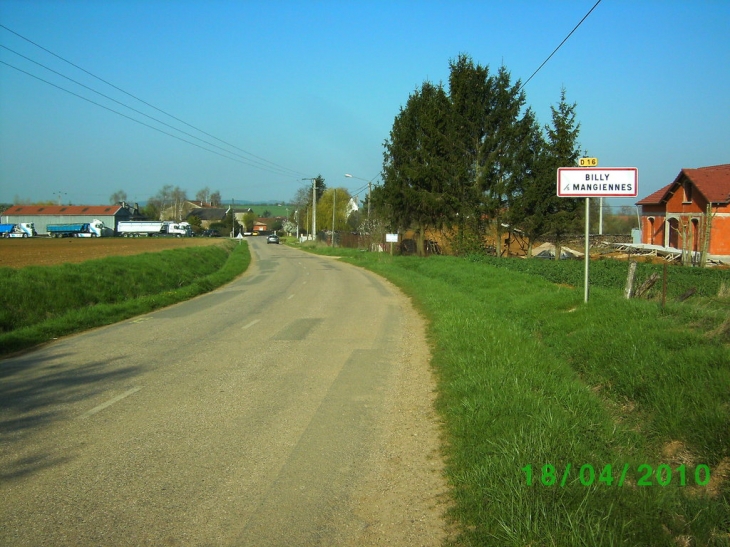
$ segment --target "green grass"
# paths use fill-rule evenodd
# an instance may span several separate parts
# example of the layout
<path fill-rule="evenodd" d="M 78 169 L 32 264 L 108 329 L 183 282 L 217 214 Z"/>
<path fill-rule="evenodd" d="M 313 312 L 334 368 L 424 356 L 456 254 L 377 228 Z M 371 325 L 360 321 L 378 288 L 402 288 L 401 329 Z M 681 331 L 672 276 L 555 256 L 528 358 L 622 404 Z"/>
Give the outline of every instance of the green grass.
<path fill-rule="evenodd" d="M 290 213 L 296 208 L 295 206 L 277 205 L 246 205 L 244 206 L 236 205 L 236 210 L 240 210 L 243 208 L 249 208 L 253 210 L 254 214 L 258 217 L 262 216 L 265 211 L 269 211 L 271 213 L 271 217 L 287 217 L 287 208 Z"/>
<path fill-rule="evenodd" d="M 467 260 L 488 264 L 496 267 L 538 275 L 556 283 L 564 283 L 583 288 L 584 278 L 584 260 L 563 260 L 559 261 L 538 259 L 529 260 L 518 258 L 499 258 L 481 255 L 471 255 Z M 697 296 L 712 296 L 717 294 L 723 281 L 730 285 L 730 274 L 729 270 L 693 268 L 670 264 L 667 269 L 667 298 L 676 298 L 692 288 L 696 289 Z M 628 272 L 628 262 L 611 259 L 590 261 L 590 288 L 596 287 L 620 290 L 624 289 Z M 637 285 L 648 278 L 653 272 L 663 276 L 663 265 L 638 262 L 636 275 Z M 661 281 L 654 285 L 649 297 L 660 297 L 662 285 Z"/>
<path fill-rule="evenodd" d="M 729 545 L 730 525 L 729 489 L 725 483 L 713 498 L 706 487 L 679 486 L 678 466 L 685 461 L 687 482 L 693 485 L 696 465 L 707 464 L 714 472 L 721 461 L 730 457 L 730 349 L 721 336 L 709 336 L 708 328 L 716 326 L 720 307 L 727 313 L 730 301 L 713 295 L 718 307 L 670 302 L 664 310 L 654 301 L 623 299 L 618 288 L 593 287 L 589 304 L 583 304 L 583 287 L 567 288 L 562 280 L 548 281 L 543 274 L 528 273 L 485 262 L 446 257 L 422 259 L 336 249 L 318 249 L 379 272 L 401 287 L 427 316 L 439 389 L 438 409 L 445 423 L 447 471 L 455 502 L 450 514 L 461 530 L 456 545 L 538 546 L 609 545 L 681 545 L 689 537 L 694 545 Z M 644 463 L 654 468 L 665 463 L 676 471 L 669 485 L 638 486 L 639 466 Z M 595 470 L 594 483 L 586 487 L 578 477 L 579 467 L 590 463 Z M 542 484 L 544 465 L 554 465 L 556 485 Z M 612 465 L 613 484 L 597 480 L 608 464 Z M 623 485 L 617 486 L 625 463 L 630 467 Z M 532 486 L 527 485 L 525 466 L 532 465 Z M 561 488 L 563 473 L 569 463 L 572 470 Z M 675 456 L 665 451 L 671 446 L 683 448 Z"/>
<path fill-rule="evenodd" d="M 0 268 L 0 355 L 4 355 L 43 343 L 60 336 L 115 322 L 184 300 L 209 291 L 232 280 L 248 267 L 250 256 L 247 244 L 228 242 L 224 245 L 194 247 L 123 257 L 112 257 L 75 264 L 66 264 L 52 267 Z"/>

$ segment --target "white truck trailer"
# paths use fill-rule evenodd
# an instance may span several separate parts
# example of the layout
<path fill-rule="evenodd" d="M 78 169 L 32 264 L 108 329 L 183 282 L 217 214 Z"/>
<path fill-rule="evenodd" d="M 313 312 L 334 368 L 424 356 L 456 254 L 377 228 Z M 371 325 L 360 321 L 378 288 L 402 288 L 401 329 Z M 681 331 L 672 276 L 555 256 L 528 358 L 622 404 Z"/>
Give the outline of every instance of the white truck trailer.
<path fill-rule="evenodd" d="M 117 230 L 118 234 L 124 237 L 191 237 L 192 233 L 192 229 L 190 224 L 186 222 L 160 221 L 120 221 L 117 225 Z"/>
<path fill-rule="evenodd" d="M 98 219 L 93 219 L 90 223 L 48 224 L 46 228 L 50 236 L 55 238 L 72 237 L 90 238 L 95 237 L 101 237 L 106 235 L 107 230 L 103 222 Z"/>
<path fill-rule="evenodd" d="M 23 238 L 38 236 L 33 223 L 18 223 L 16 224 L 0 224 L 0 237 L 9 238 Z"/>

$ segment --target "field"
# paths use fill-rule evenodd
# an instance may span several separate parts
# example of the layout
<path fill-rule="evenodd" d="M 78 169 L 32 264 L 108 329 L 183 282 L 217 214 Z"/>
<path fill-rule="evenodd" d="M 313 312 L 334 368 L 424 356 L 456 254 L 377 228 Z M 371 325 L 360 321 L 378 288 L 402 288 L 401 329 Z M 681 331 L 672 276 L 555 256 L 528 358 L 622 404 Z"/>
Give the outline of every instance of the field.
<path fill-rule="evenodd" d="M 38 237 L 25 239 L 0 239 L 0 267 L 20 268 L 31 265 L 42 266 L 50 266 L 65 263 L 76 263 L 111 256 L 127 256 L 150 252 L 204 245 L 219 244 L 223 240 L 215 238 L 86 238 L 69 238 L 59 239 Z"/>
<path fill-rule="evenodd" d="M 4 267 L 0 282 L 0 355 L 5 355 L 31 347 L 68 334 L 116 322 L 197 296 L 229 282 L 245 270 L 250 260 L 248 245 L 222 238 L 160 239 L 124 240 L 120 238 L 106 238 L 95 240 L 39 240 L 1 241 L 3 263 L 8 264 L 12 261 L 14 268 Z"/>

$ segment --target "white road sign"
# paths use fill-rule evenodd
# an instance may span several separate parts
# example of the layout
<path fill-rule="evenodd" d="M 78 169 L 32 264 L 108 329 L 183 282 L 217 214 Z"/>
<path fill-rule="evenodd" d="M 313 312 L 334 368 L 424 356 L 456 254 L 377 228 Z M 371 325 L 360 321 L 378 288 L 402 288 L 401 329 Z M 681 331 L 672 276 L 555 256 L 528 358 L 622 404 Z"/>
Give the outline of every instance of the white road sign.
<path fill-rule="evenodd" d="M 638 193 L 638 169 L 632 167 L 608 168 L 564 167 L 557 170 L 557 196 L 562 197 L 636 197 Z"/>

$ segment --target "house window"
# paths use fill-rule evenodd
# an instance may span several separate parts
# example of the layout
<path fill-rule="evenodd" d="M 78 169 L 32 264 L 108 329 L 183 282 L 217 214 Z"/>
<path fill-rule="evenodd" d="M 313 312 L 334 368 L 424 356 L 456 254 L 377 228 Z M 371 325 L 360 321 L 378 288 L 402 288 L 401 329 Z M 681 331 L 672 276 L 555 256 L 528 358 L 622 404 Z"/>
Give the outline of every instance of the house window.
<path fill-rule="evenodd" d="M 687 181 L 683 183 L 683 187 L 684 195 L 683 203 L 691 203 L 692 201 L 692 184 Z"/>

